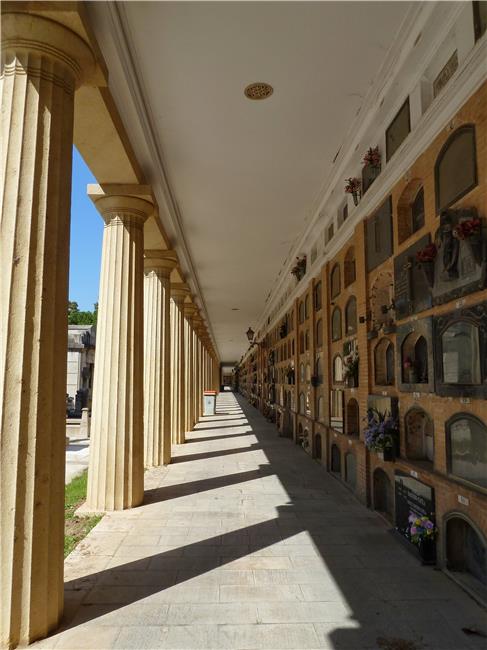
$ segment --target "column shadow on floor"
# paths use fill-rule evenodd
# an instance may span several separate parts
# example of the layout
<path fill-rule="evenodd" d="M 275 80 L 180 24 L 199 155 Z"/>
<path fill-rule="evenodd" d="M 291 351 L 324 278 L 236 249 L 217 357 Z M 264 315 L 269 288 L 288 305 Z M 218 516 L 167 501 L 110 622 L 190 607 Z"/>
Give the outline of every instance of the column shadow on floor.
<path fill-rule="evenodd" d="M 66 583 L 66 593 L 83 592 L 82 605 L 72 612 L 67 612 L 61 629 L 73 628 L 158 593 L 155 603 L 167 603 L 164 591 L 216 569 L 238 567 L 239 560 L 255 553 L 273 554 L 272 545 L 286 543 L 292 538 L 305 532 L 311 537 L 313 546 L 330 573 L 331 582 L 338 587 L 349 611 L 349 624 L 336 623 L 322 626 L 323 641 L 337 649 L 360 650 L 379 647 L 378 630 L 389 629 L 389 637 L 396 637 L 396 645 L 384 643 L 379 646 L 385 650 L 421 650 L 420 633 L 413 630 L 414 612 L 421 612 L 411 593 L 418 585 L 408 580 L 408 573 L 417 572 L 418 567 L 409 554 L 392 543 L 377 515 L 360 506 L 350 492 L 310 459 L 301 448 L 296 448 L 296 457 L 289 459 L 290 440 L 278 438 L 275 428 L 255 411 L 245 406 L 242 398 L 238 398 L 257 442 L 244 449 L 218 451 L 215 455 L 248 451 L 255 447 L 264 451 L 269 464 L 260 464 L 259 469 L 146 490 L 144 503 L 149 504 L 273 476 L 277 476 L 289 499 L 286 505 L 276 506 L 276 517 L 271 519 L 142 558 L 126 561 L 121 557 L 118 565 Z M 435 588 L 447 598 L 451 588 L 445 577 L 424 569 L 429 581 L 427 589 Z M 441 650 L 465 650 L 479 647 L 468 637 L 455 638 L 456 646 L 446 646 Z M 403 583 L 377 579 L 385 568 L 400 573 Z M 447 625 L 446 618 L 429 612 L 432 628 L 438 630 Z M 354 516 L 351 521 L 347 512 L 342 515 L 337 505 L 353 505 Z M 188 439 L 192 442 L 234 437 L 230 435 Z M 425 607 L 431 602 L 428 593 L 422 594 Z M 303 468 L 310 474 L 303 481 Z M 191 457 L 181 457 L 181 463 Z M 327 512 L 327 504 L 334 505 Z M 200 459 L 206 454 L 195 454 Z"/>

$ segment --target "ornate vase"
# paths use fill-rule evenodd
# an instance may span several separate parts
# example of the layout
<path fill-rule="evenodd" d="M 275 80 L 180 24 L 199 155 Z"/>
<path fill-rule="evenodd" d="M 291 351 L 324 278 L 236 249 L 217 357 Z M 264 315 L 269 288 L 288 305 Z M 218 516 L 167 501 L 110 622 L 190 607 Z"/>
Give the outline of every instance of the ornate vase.
<path fill-rule="evenodd" d="M 352 196 L 353 200 L 355 206 L 357 206 L 359 202 L 359 194 L 356 190 L 355 192 L 352 192 Z"/>
<path fill-rule="evenodd" d="M 480 234 L 472 235 L 464 240 L 468 247 L 477 265 L 482 263 L 482 250 L 483 246 L 482 235 Z"/>
<path fill-rule="evenodd" d="M 377 455 L 385 462 L 390 462 L 394 461 L 394 451 L 392 447 L 388 447 L 381 450 L 377 452 Z"/>
<path fill-rule="evenodd" d="M 434 261 L 424 261 L 420 263 L 420 267 L 422 271 L 426 281 L 429 287 L 432 288 L 434 284 Z"/>
<path fill-rule="evenodd" d="M 423 565 L 432 565 L 436 563 L 436 543 L 434 539 L 427 538 L 423 538 L 418 544 L 418 548 L 421 559 Z"/>

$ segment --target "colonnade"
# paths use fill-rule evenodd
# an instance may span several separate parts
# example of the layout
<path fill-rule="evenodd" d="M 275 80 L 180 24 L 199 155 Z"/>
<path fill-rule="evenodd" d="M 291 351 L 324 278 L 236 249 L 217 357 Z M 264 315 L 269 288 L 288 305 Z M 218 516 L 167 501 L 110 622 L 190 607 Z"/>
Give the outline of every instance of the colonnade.
<path fill-rule="evenodd" d="M 2 647 L 13 647 L 44 637 L 59 624 L 63 610 L 63 566 L 67 320 L 71 178 L 75 89 L 85 83 L 94 84 L 95 58 L 89 45 L 67 27 L 41 16 L 6 11 L 2 20 L 2 84 L 1 219 L 0 250 L 2 269 L 0 276 L 1 336 L 0 359 L 1 485 L 1 576 L 0 622 Z M 142 504 L 144 492 L 144 467 L 170 463 L 171 443 L 182 443 L 202 414 L 202 394 L 205 389 L 218 389 L 217 358 L 202 318 L 186 283 L 170 281 L 179 262 L 175 251 L 144 248 L 144 223 L 157 209 L 148 186 L 111 183 L 90 187 L 89 194 L 105 223 L 102 256 L 92 416 L 90 460 L 86 509 L 92 511 L 120 510 Z"/>

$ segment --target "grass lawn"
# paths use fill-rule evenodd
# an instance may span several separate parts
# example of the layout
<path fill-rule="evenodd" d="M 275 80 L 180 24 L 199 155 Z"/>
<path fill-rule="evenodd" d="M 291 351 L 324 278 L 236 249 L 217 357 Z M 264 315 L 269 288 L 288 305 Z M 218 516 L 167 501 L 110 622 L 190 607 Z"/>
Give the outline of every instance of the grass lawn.
<path fill-rule="evenodd" d="M 66 557 L 76 546 L 101 519 L 103 515 L 96 515 L 80 517 L 74 514 L 76 509 L 86 500 L 87 484 L 87 470 L 83 474 L 73 479 L 65 488 L 65 524 L 64 547 L 64 557 Z"/>

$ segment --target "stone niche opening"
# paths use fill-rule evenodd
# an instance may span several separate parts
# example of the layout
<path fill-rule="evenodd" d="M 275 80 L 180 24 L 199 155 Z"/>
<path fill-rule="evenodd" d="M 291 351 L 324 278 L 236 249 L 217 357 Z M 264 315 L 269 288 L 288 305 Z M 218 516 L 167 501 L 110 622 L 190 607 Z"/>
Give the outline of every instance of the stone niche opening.
<path fill-rule="evenodd" d="M 341 453 L 339 447 L 335 444 L 331 444 L 331 462 L 330 466 L 331 472 L 341 476 Z"/>
<path fill-rule="evenodd" d="M 395 381 L 395 359 L 393 343 L 387 337 L 383 337 L 377 344 L 374 349 L 374 374 L 375 384 L 379 386 L 387 386 L 394 385 Z"/>
<path fill-rule="evenodd" d="M 356 334 L 357 330 L 357 302 L 355 296 L 351 296 L 347 302 L 345 308 L 345 335 L 348 336 Z"/>
<path fill-rule="evenodd" d="M 434 427 L 433 422 L 429 415 L 421 407 L 412 407 L 405 415 L 404 419 L 405 437 L 405 446 L 407 459 L 434 462 Z"/>
<path fill-rule="evenodd" d="M 346 410 L 346 431 L 347 435 L 352 436 L 358 437 L 360 428 L 359 417 L 359 404 L 355 398 L 348 399 Z"/>
<path fill-rule="evenodd" d="M 344 379 L 343 361 L 340 354 L 336 354 L 333 359 L 333 383 L 343 383 Z"/>
<path fill-rule="evenodd" d="M 353 489 L 355 489 L 357 481 L 357 466 L 356 459 L 354 454 L 350 452 L 345 455 L 345 480 L 349 486 Z"/>
<path fill-rule="evenodd" d="M 424 202 L 424 192 L 421 179 L 416 178 L 411 180 L 403 191 L 398 201 L 397 207 L 398 240 L 400 245 L 414 233 L 424 226 L 425 213 Z"/>
<path fill-rule="evenodd" d="M 434 392 L 433 335 L 433 323 L 431 318 L 426 318 L 400 326 L 397 331 L 396 348 L 398 386 L 401 391 L 408 392 Z"/>
<path fill-rule="evenodd" d="M 316 433 L 318 434 L 315 434 L 314 443 L 315 441 L 314 450 L 314 457 L 319 460 L 323 459 L 322 458 L 322 437 L 320 433 Z"/>
<path fill-rule="evenodd" d="M 332 341 L 339 341 L 342 337 L 342 324 L 341 311 L 339 307 L 335 307 L 332 313 L 331 322 L 331 327 Z"/>
<path fill-rule="evenodd" d="M 487 398 L 487 301 L 474 306 L 446 314 L 435 318 L 435 368 L 437 391 L 439 395 L 483 398 Z"/>
<path fill-rule="evenodd" d="M 330 282 L 331 298 L 334 299 L 340 294 L 341 290 L 340 272 L 340 268 L 339 264 L 335 264 L 331 272 L 330 278 Z"/>
<path fill-rule="evenodd" d="M 485 599 L 487 595 L 487 544 L 480 532 L 461 514 L 454 513 L 446 520 L 446 565 L 448 570 L 455 574 L 461 582 L 475 591 L 482 594 Z"/>
<path fill-rule="evenodd" d="M 351 285 L 356 279 L 356 271 L 355 250 L 352 245 L 347 251 L 345 256 L 344 265 L 344 286 L 347 287 Z"/>
<path fill-rule="evenodd" d="M 373 495 L 374 509 L 379 512 L 390 521 L 393 521 L 394 507 L 394 498 L 391 480 L 385 471 L 378 467 L 374 472 L 373 477 Z"/>
<path fill-rule="evenodd" d="M 344 424 L 344 391 L 341 390 L 334 389 L 330 391 L 330 426 L 336 431 L 343 434 Z"/>
<path fill-rule="evenodd" d="M 450 135 L 440 151 L 435 164 L 435 187 L 436 207 L 438 212 L 454 203 L 477 185 L 477 170 L 475 125 L 467 124 L 460 127 Z"/>

